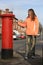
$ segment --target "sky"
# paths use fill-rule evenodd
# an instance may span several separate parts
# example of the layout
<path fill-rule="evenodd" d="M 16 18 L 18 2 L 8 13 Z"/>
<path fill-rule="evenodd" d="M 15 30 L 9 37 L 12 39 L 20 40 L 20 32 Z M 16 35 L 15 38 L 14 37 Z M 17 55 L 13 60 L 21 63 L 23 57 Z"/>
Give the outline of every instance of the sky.
<path fill-rule="evenodd" d="M 43 0 L 0 0 L 0 9 L 5 10 L 7 8 L 8 8 L 12 11 L 13 11 L 16 17 L 20 20 L 20 19 L 25 20 L 25 18 L 26 18 L 28 13 L 28 9 L 32 8 L 32 10 L 33 8 L 38 18 L 40 23 L 43 25 Z"/>

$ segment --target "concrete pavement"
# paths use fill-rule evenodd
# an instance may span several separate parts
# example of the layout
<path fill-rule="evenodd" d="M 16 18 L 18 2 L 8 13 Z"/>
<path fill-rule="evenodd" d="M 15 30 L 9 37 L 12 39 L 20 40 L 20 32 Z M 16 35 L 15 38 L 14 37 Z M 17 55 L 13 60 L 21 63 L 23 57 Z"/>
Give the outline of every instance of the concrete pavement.
<path fill-rule="evenodd" d="M 14 41 L 13 39 L 13 58 L 11 59 L 1 59 L 1 39 L 0 41 L 0 65 L 42 65 L 42 50 L 43 52 L 42 48 L 43 42 L 41 42 L 37 41 L 35 53 L 36 54 L 36 58 L 32 59 L 33 58 L 30 58 L 27 60 L 24 59 L 25 49 L 25 40 L 16 40 Z"/>

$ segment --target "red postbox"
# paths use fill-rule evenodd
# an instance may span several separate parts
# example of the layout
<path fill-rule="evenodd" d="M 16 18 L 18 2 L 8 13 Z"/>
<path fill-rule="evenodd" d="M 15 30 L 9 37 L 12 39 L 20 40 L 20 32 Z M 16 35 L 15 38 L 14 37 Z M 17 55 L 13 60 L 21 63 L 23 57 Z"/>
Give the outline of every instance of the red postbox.
<path fill-rule="evenodd" d="M 13 56 L 13 35 L 12 37 L 13 31 L 13 19 L 14 15 L 12 14 L 4 14 L 0 15 L 0 16 L 2 19 L 2 46 L 1 53 L 1 57 L 4 59 L 12 58 Z"/>

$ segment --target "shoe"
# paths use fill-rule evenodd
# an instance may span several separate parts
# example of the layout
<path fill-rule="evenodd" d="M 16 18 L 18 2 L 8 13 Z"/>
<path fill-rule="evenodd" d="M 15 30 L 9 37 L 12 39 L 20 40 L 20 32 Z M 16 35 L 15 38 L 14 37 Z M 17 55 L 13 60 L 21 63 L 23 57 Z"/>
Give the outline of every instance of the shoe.
<path fill-rule="evenodd" d="M 26 56 L 23 58 L 26 60 L 28 60 L 28 57 Z"/>
<path fill-rule="evenodd" d="M 35 56 L 31 56 L 32 59 L 35 59 L 37 57 Z"/>

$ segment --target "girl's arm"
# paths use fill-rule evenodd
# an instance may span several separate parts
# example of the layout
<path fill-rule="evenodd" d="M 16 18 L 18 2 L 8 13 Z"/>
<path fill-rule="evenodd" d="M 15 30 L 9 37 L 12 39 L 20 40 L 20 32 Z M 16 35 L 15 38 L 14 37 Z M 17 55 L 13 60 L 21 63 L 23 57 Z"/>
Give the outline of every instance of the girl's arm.
<path fill-rule="evenodd" d="M 36 30 L 35 34 L 38 34 L 39 30 L 39 21 L 37 17 L 36 22 Z"/>
<path fill-rule="evenodd" d="M 18 25 L 23 26 L 21 27 L 26 27 L 27 24 L 25 20 L 25 22 L 18 21 Z"/>

